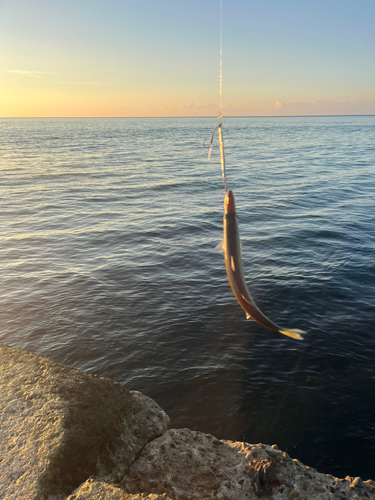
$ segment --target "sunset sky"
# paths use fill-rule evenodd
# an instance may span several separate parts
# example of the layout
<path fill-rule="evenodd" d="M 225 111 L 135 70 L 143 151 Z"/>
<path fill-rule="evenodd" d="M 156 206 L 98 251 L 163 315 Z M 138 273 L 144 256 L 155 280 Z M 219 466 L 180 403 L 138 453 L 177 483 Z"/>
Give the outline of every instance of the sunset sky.
<path fill-rule="evenodd" d="M 218 115 L 220 0 L 0 0 L 0 117 L 209 116 Z M 375 114 L 375 0 L 223 0 L 223 115 L 255 115 Z"/>

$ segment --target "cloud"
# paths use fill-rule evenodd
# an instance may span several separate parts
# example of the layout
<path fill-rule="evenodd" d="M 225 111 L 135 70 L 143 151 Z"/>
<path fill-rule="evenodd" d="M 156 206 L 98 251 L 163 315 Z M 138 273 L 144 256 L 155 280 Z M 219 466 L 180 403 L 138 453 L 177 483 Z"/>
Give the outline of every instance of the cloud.
<path fill-rule="evenodd" d="M 67 81 L 67 82 L 62 81 L 60 82 L 62 85 L 77 86 L 87 86 L 104 85 L 108 86 L 112 85 L 112 84 L 108 82 L 96 81 L 81 81 L 71 82 Z"/>
<path fill-rule="evenodd" d="M 57 75 L 57 73 L 45 71 L 39 71 L 21 70 L 17 70 L 3 69 L 2 71 L 7 73 L 16 74 L 21 76 L 25 76 L 31 78 L 42 78 L 42 76 L 47 75 Z"/>
<path fill-rule="evenodd" d="M 331 115 L 374 114 L 375 112 L 375 100 L 366 100 L 354 102 L 349 101 L 319 100 L 313 100 L 315 101 L 299 102 L 289 102 L 275 101 L 275 109 L 279 111 L 283 115 Z"/>
<path fill-rule="evenodd" d="M 205 116 L 210 116 L 218 114 L 218 105 L 210 102 L 204 102 L 197 104 L 193 102 L 189 102 L 189 103 L 182 105 L 178 107 L 179 112 L 184 115 Z"/>

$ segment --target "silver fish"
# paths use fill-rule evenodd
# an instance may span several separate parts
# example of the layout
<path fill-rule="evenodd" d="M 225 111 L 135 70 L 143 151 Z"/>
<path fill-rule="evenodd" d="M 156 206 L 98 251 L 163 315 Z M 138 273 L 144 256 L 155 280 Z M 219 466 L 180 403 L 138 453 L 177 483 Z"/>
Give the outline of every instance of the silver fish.
<path fill-rule="evenodd" d="M 252 299 L 249 292 L 245 281 L 241 256 L 241 248 L 235 203 L 233 194 L 230 189 L 225 196 L 224 205 L 224 238 L 223 245 L 225 260 L 226 271 L 231 288 L 239 304 L 244 311 L 247 319 L 251 318 L 264 327 L 295 339 L 302 340 L 301 334 L 306 333 L 301 330 L 295 329 L 285 329 L 278 326 L 271 321 L 261 312 Z"/>

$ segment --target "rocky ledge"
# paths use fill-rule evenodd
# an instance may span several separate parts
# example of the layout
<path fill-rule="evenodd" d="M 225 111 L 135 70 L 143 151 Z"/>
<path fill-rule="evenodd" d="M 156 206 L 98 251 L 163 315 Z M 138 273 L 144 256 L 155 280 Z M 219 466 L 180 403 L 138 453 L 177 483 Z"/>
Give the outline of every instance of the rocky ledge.
<path fill-rule="evenodd" d="M 320 473 L 279 450 L 276 445 L 252 444 L 219 440 L 210 435 L 185 429 L 169 429 L 169 417 L 154 401 L 139 392 L 131 391 L 108 379 L 86 374 L 43 357 L 0 345 L 1 382 L 0 387 L 0 498 L 10 500 L 141 500 L 197 500 L 205 498 L 244 500 L 273 499 L 278 500 L 375 499 L 375 482 L 348 477 L 341 479 Z"/>

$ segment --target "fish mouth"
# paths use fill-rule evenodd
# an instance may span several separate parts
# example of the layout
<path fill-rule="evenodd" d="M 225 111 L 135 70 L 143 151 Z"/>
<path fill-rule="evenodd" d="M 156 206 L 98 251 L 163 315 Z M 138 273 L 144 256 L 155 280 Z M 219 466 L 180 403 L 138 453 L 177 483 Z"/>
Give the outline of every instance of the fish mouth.
<path fill-rule="evenodd" d="M 235 214 L 236 212 L 234 196 L 231 190 L 228 190 L 224 200 L 224 212 L 226 215 L 229 214 Z"/>

